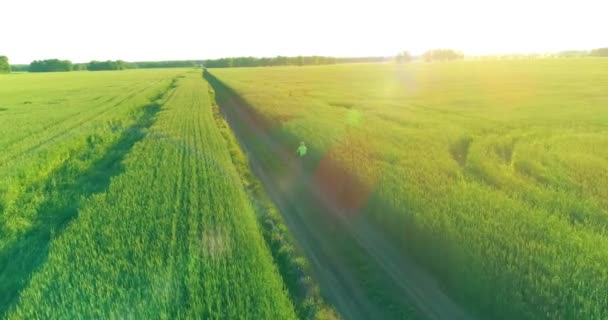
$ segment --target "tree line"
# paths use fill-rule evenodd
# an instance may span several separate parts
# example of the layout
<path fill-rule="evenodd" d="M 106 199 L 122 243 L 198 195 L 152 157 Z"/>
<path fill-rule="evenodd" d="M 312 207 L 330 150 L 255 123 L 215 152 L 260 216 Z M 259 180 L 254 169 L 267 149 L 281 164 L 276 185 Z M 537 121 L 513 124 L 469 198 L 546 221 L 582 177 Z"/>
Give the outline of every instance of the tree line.
<path fill-rule="evenodd" d="M 604 48 L 600 48 L 591 50 L 590 55 L 590 56 L 599 57 L 608 57 L 608 47 Z"/>
<path fill-rule="evenodd" d="M 208 68 L 220 68 L 243 67 L 259 67 L 282 66 L 294 66 L 317 65 L 324 65 L 342 63 L 373 62 L 379 62 L 386 61 L 387 57 L 364 57 L 342 58 L 323 56 L 297 56 L 293 57 L 281 56 L 275 57 L 265 57 L 261 58 L 251 57 L 235 57 L 204 60 L 204 66 Z"/>
<path fill-rule="evenodd" d="M 127 69 L 127 64 L 125 61 L 119 60 L 113 61 L 107 60 L 109 61 L 93 61 L 89 62 L 87 66 L 87 70 L 93 71 L 108 70 L 120 70 Z"/>
<path fill-rule="evenodd" d="M 182 60 L 178 61 L 156 61 L 134 62 L 128 63 L 128 66 L 135 68 L 188 68 L 199 67 L 205 62 L 202 60 Z"/>
<path fill-rule="evenodd" d="M 57 72 L 76 71 L 87 70 L 91 71 L 112 70 L 120 70 L 127 69 L 128 63 L 121 60 L 111 61 L 112 60 L 104 61 L 92 61 L 88 63 L 80 63 L 74 64 L 68 60 L 49 59 L 47 60 L 33 61 L 25 71 L 34 72 Z"/>
<path fill-rule="evenodd" d="M 208 68 L 220 68 L 243 67 L 272 66 L 301 65 L 311 65 L 332 64 L 336 63 L 336 58 L 331 57 L 313 56 L 302 56 L 294 57 L 278 56 L 270 58 L 268 57 L 263 58 L 249 57 L 234 57 L 217 59 L 205 60 L 204 66 Z"/>
<path fill-rule="evenodd" d="M 54 72 L 77 71 L 82 71 L 86 70 L 91 71 L 118 70 L 144 68 L 188 68 L 199 67 L 203 64 L 203 60 L 169 61 L 130 62 L 121 60 L 93 61 L 86 63 L 73 63 L 68 60 L 48 59 L 46 60 L 38 60 L 34 61 L 28 65 L 13 65 L 13 71 L 22 72 Z"/>
<path fill-rule="evenodd" d="M 496 59 L 500 60 L 519 59 L 535 59 L 558 58 L 576 58 L 599 57 L 608 57 L 608 48 L 599 48 L 591 50 L 567 50 L 554 53 L 540 53 L 518 54 L 499 54 L 495 55 L 475 56 L 471 57 L 474 59 L 489 60 Z"/>
<path fill-rule="evenodd" d="M 608 57 L 608 47 L 606 48 L 599 48 L 588 51 L 582 50 L 569 50 L 556 53 L 534 54 L 507 54 L 480 56 L 473 56 L 472 59 L 526 59 L 549 58 L 572 58 L 595 57 Z M 425 52 L 420 58 L 426 62 L 439 61 L 445 61 L 460 60 L 464 59 L 464 55 L 461 51 L 450 49 L 433 49 Z M 395 56 L 395 62 L 399 63 L 406 62 L 417 59 L 405 51 Z"/>
<path fill-rule="evenodd" d="M 36 60 L 30 63 L 28 72 L 63 72 L 72 70 L 72 62 L 68 60 L 49 59 L 47 60 Z"/>
<path fill-rule="evenodd" d="M 341 58 L 322 56 L 301 56 L 291 57 L 283 56 L 259 58 L 253 57 L 236 57 L 216 59 L 200 60 L 156 61 L 127 62 L 121 60 L 93 61 L 86 63 L 73 63 L 69 60 L 51 59 L 34 61 L 28 65 L 24 64 L 10 65 L 7 56 L 0 56 L 0 73 L 19 72 L 59 72 L 87 70 L 91 71 L 132 69 L 143 68 L 194 68 L 203 66 L 209 68 L 251 67 L 266 66 L 287 66 L 322 65 L 342 63 L 375 62 L 384 62 L 392 59 L 398 63 L 404 63 L 417 59 L 421 59 L 427 62 L 461 60 L 465 57 L 461 51 L 450 49 L 433 49 L 425 52 L 419 57 L 415 57 L 405 50 L 392 58 L 384 57 L 363 57 Z M 586 57 L 608 57 L 608 47 L 595 49 L 588 51 L 563 51 L 555 54 L 533 55 L 508 55 L 486 56 L 477 58 L 495 58 L 500 59 L 509 58 Z"/>
<path fill-rule="evenodd" d="M 423 60 L 428 62 L 437 61 L 447 61 L 460 60 L 464 59 L 464 54 L 459 51 L 451 49 L 432 49 L 434 50 L 429 50 L 425 52 L 422 56 Z"/>

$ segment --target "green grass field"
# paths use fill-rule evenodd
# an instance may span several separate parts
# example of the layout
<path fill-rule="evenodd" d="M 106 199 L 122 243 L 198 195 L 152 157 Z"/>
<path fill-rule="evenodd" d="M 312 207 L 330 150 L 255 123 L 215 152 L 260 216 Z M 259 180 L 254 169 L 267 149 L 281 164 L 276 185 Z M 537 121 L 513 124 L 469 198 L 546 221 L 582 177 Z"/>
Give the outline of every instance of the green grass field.
<path fill-rule="evenodd" d="M 213 69 L 209 72 L 241 96 L 268 124 L 275 140 L 295 150 L 300 140 L 306 141 L 310 149 L 311 174 L 322 178 L 319 185 L 338 205 L 368 218 L 435 275 L 454 297 L 483 318 L 500 319 L 605 319 L 608 315 L 608 187 L 608 61 L 600 59 L 489 61 L 478 62 L 342 65 L 300 68 L 296 67 Z M 257 154 L 259 158 L 274 163 L 273 171 L 290 170 L 268 154 Z"/>

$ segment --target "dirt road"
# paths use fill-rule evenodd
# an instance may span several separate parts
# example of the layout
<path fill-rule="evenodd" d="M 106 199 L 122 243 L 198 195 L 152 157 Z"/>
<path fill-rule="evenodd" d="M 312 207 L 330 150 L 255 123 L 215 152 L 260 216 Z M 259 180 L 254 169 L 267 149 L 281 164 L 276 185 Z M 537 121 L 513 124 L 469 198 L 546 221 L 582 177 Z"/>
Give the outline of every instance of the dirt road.
<path fill-rule="evenodd" d="M 212 76 L 206 76 L 215 90 L 218 104 L 248 155 L 253 170 L 282 214 L 300 249 L 311 263 L 314 275 L 326 300 L 331 303 L 344 319 L 475 319 L 443 292 L 437 282 L 426 272 L 393 245 L 362 216 L 355 216 L 338 207 L 320 191 L 312 176 L 294 157 L 295 150 L 288 149 L 270 134 L 269 127 L 263 123 L 242 100 Z M 286 164 L 283 170 L 277 170 L 276 162 Z M 268 158 L 274 159 L 274 164 L 269 164 Z"/>

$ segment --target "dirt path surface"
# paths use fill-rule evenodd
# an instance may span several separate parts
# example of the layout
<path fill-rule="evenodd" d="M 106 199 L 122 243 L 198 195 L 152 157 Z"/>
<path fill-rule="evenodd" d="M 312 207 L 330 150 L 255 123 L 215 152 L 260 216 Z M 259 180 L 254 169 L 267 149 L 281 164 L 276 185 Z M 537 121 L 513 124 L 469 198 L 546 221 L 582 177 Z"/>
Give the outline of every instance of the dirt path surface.
<path fill-rule="evenodd" d="M 340 314 L 344 319 L 475 319 L 446 295 L 432 277 L 393 245 L 362 216 L 358 216 L 339 208 L 319 190 L 317 183 L 306 168 L 294 158 L 295 150 L 287 149 L 271 135 L 269 130 L 243 101 L 209 74 L 207 78 L 216 91 L 217 102 L 248 156 L 253 170 L 280 211 L 294 237 L 299 248 L 309 260 L 324 297 Z M 286 170 L 276 170 L 276 161 L 286 164 Z M 275 166 L 269 164 L 266 157 L 274 159 Z M 260 153 L 264 155 L 264 159 L 259 158 Z"/>

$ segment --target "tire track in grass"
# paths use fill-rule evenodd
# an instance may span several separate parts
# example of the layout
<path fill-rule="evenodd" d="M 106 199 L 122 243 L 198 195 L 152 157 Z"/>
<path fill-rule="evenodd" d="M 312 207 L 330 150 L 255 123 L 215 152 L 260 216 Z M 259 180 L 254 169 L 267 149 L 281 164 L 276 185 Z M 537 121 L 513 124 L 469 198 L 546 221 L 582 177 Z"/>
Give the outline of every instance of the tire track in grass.
<path fill-rule="evenodd" d="M 168 207 L 171 217 L 170 242 L 166 251 L 166 259 L 168 274 L 166 281 L 166 285 L 169 289 L 163 292 L 173 292 L 175 293 L 162 297 L 173 302 L 171 305 L 177 305 L 183 298 L 183 285 L 179 281 L 180 275 L 183 269 L 179 261 L 183 261 L 182 236 L 184 233 L 184 222 L 181 216 L 182 212 L 178 205 L 184 201 L 184 197 L 181 191 L 184 187 L 185 174 L 183 174 L 185 158 L 184 150 L 178 150 L 175 156 L 177 168 L 183 173 L 175 176 L 169 176 L 166 171 L 161 170 L 162 174 L 161 181 L 172 181 L 173 188 L 170 197 L 165 197 L 166 203 L 172 203 L 172 206 Z M 172 151 L 170 146 L 163 148 L 150 148 L 149 153 L 157 153 L 160 159 L 170 159 L 172 156 Z M 166 104 L 172 103 L 174 99 L 169 99 Z M 170 314 L 175 310 L 165 310 Z"/>
<path fill-rule="evenodd" d="M 191 150 L 183 146 L 180 151 L 183 158 L 180 162 L 183 181 L 182 190 L 182 202 L 181 204 L 184 209 L 181 219 L 183 225 L 182 240 L 181 238 L 183 254 L 180 269 L 189 274 L 196 274 L 199 269 L 197 265 L 191 265 L 192 257 L 197 257 L 197 248 L 199 248 L 197 241 L 198 237 L 198 230 L 200 222 L 196 219 L 200 214 L 199 210 L 193 205 L 198 197 L 195 195 L 195 191 L 200 189 L 196 182 L 198 164 L 194 162 L 195 158 L 190 154 Z M 188 283 L 187 279 L 182 280 L 182 292 L 183 298 L 182 303 L 189 305 L 196 303 L 196 290 L 198 287 Z M 198 126 L 192 121 L 186 121 L 183 126 L 184 137 L 183 139 L 186 146 L 194 146 L 194 138 L 192 133 Z M 194 314 L 202 314 L 199 308 L 193 308 L 191 312 Z M 173 125 L 177 126 L 179 118 L 176 117 Z M 187 103 L 193 104 L 195 102 L 187 98 Z M 196 277 L 196 281 L 200 281 L 200 277 Z"/>

